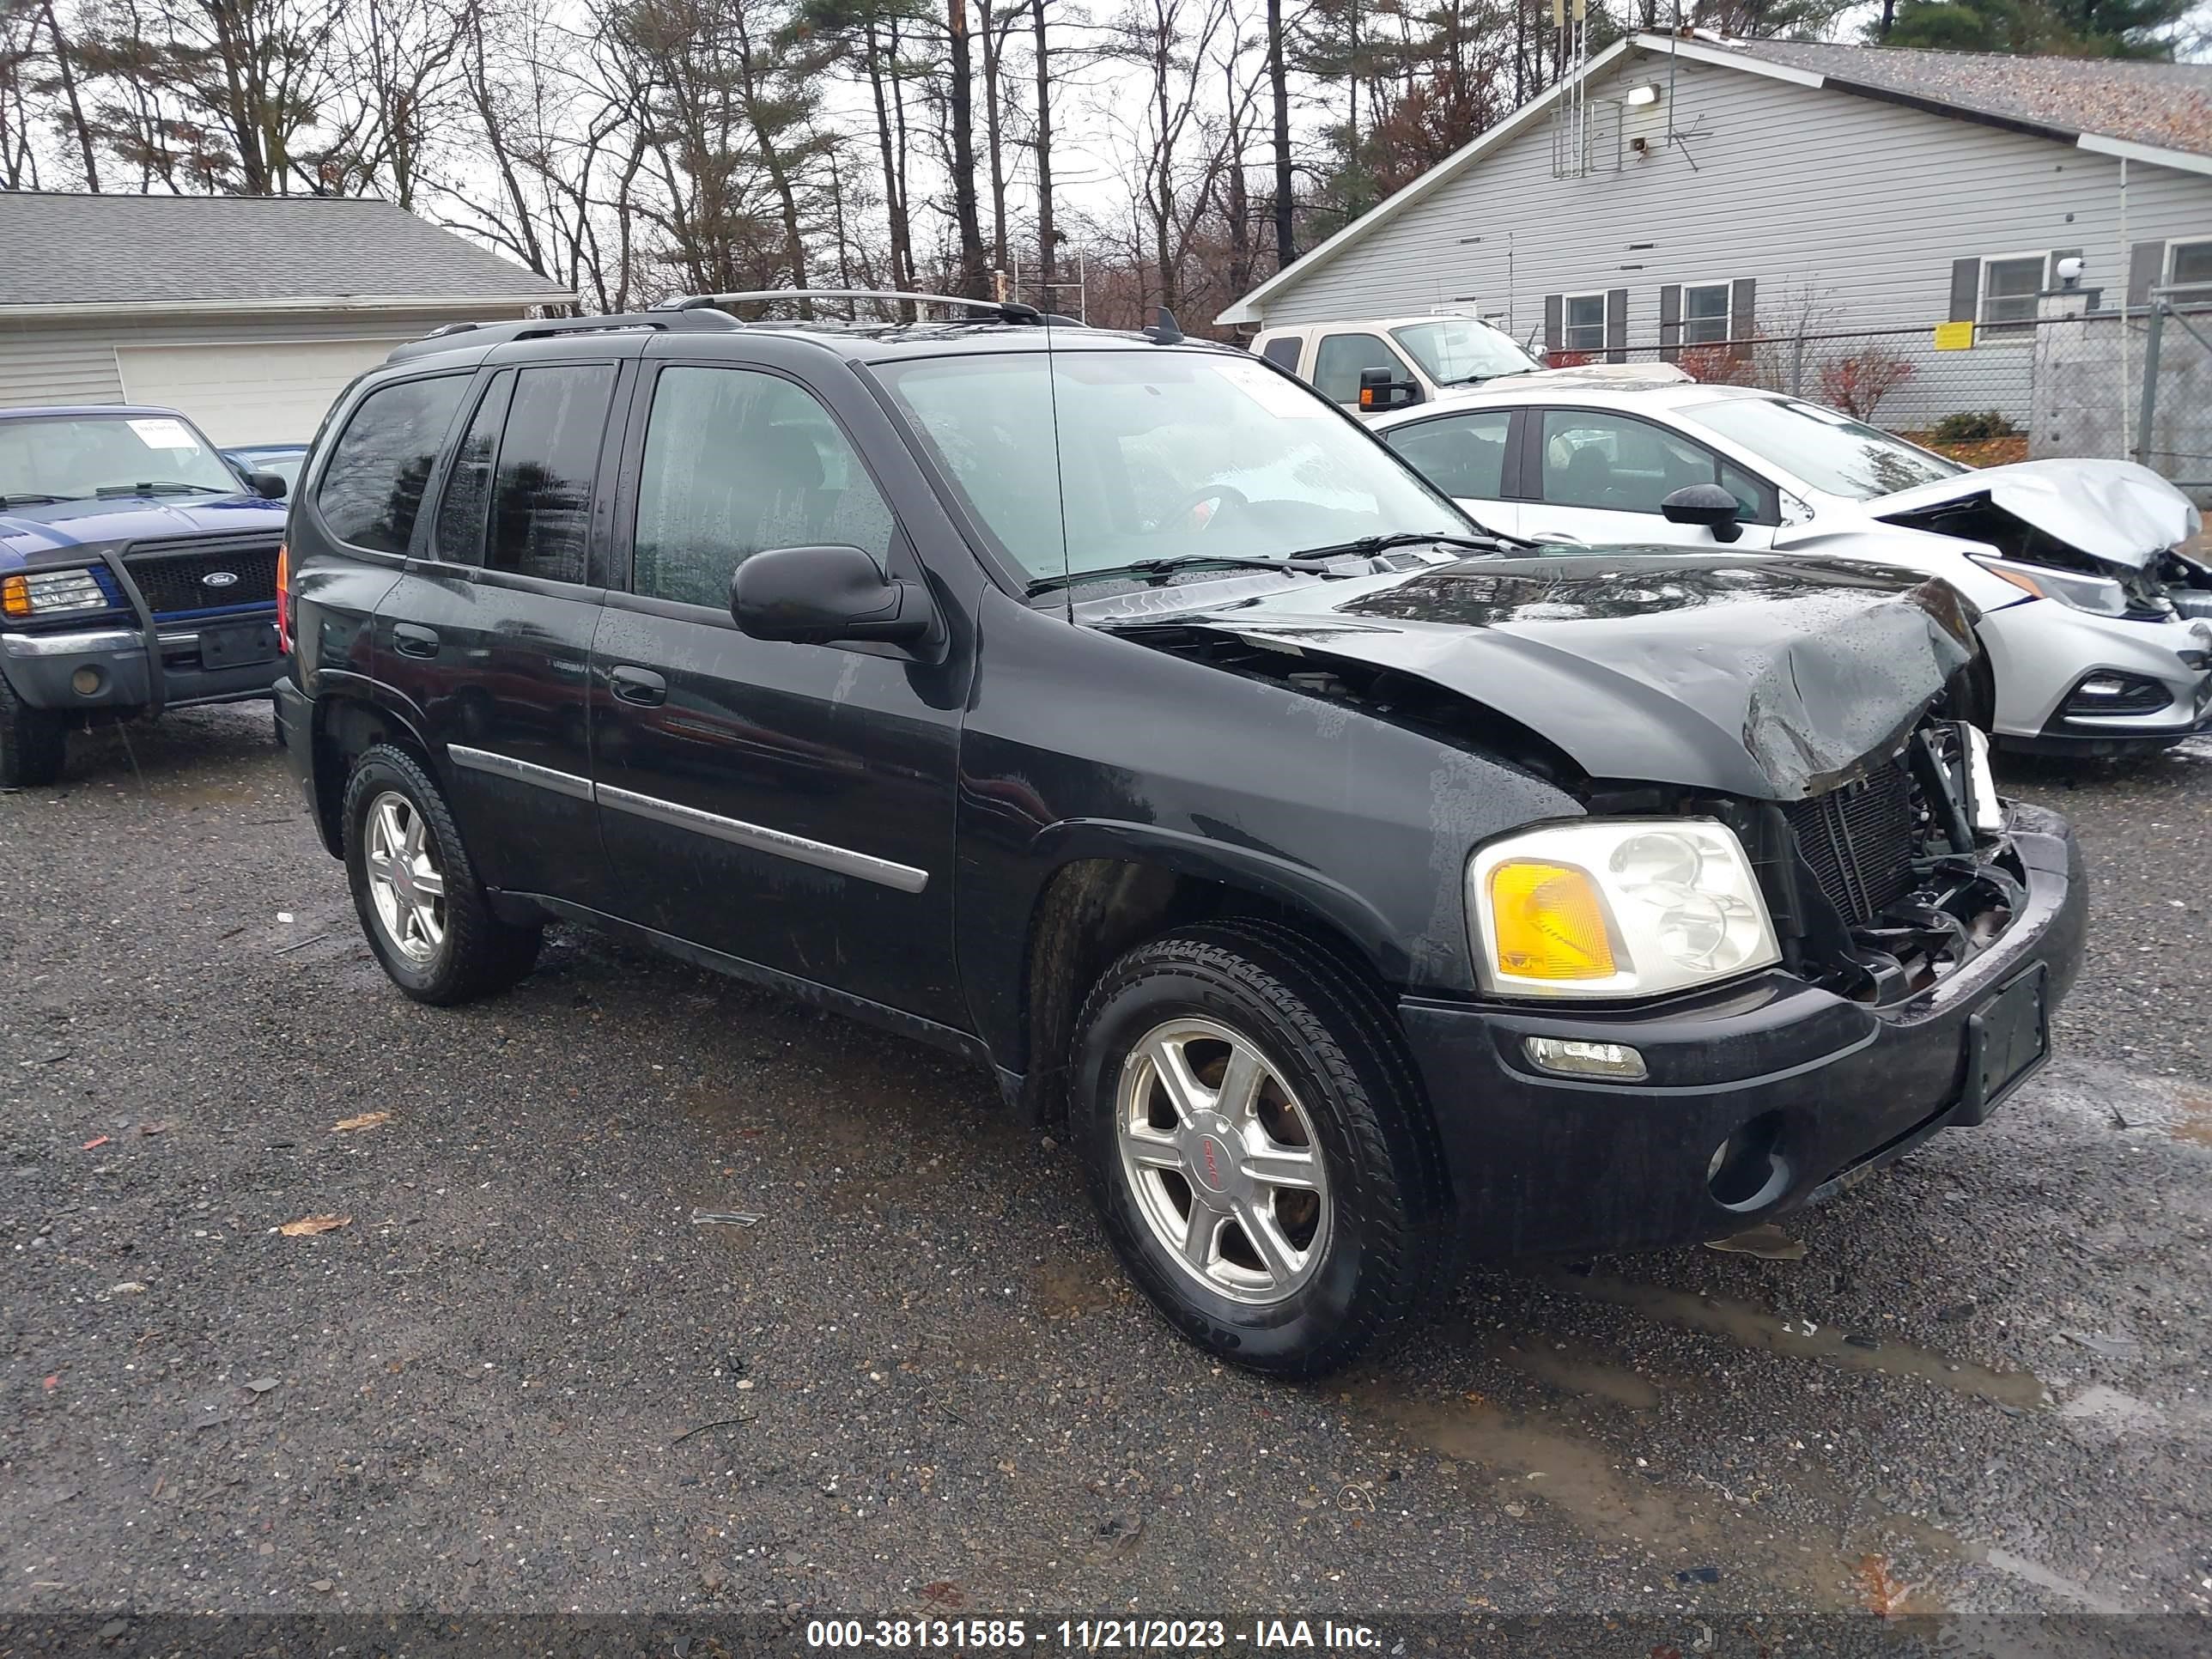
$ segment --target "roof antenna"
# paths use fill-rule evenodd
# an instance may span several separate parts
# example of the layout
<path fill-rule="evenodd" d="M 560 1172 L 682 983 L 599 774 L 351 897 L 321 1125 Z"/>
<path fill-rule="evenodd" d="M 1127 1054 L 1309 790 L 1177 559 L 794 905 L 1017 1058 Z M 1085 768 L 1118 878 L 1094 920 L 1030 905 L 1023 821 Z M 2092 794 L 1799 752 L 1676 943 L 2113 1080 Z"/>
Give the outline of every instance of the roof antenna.
<path fill-rule="evenodd" d="M 1171 311 L 1164 305 L 1157 308 L 1157 322 L 1152 327 L 1141 331 L 1155 343 L 1170 345 L 1184 343 L 1186 337 L 1181 330 Z"/>

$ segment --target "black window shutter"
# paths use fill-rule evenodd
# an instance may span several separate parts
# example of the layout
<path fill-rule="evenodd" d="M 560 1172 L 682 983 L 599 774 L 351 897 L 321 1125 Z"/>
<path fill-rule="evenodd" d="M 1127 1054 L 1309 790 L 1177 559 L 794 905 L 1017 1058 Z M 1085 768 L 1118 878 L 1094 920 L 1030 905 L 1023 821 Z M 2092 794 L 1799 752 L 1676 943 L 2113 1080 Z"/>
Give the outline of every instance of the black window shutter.
<path fill-rule="evenodd" d="M 1752 353 L 1751 341 L 1757 336 L 1756 302 L 1756 280 L 1750 278 L 1735 279 L 1731 286 L 1729 335 L 1734 343 L 1730 349 L 1730 356 L 1741 359 L 1748 358 Z"/>
<path fill-rule="evenodd" d="M 2131 307 L 2148 306 L 2150 301 L 2152 289 L 2164 280 L 2166 246 L 2162 240 L 2135 242 L 2130 247 L 2127 280 L 2126 304 Z"/>
<path fill-rule="evenodd" d="M 1981 260 L 1978 258 L 1966 258 L 1954 260 L 1951 271 L 1948 320 L 1954 322 L 1972 322 L 1977 319 L 1981 280 Z"/>
<path fill-rule="evenodd" d="M 1662 359 L 1670 362 L 1679 360 L 1681 338 L 1682 288 L 1680 284 L 1667 284 L 1661 287 L 1659 294 L 1660 337 Z"/>
<path fill-rule="evenodd" d="M 1547 351 L 1559 351 L 1562 345 L 1564 308 L 1564 295 L 1555 294 L 1546 296 L 1544 302 L 1544 343 Z"/>
<path fill-rule="evenodd" d="M 1628 291 L 1626 288 L 1607 290 L 1605 303 L 1605 337 L 1607 362 L 1623 362 L 1626 361 L 1626 343 Z"/>

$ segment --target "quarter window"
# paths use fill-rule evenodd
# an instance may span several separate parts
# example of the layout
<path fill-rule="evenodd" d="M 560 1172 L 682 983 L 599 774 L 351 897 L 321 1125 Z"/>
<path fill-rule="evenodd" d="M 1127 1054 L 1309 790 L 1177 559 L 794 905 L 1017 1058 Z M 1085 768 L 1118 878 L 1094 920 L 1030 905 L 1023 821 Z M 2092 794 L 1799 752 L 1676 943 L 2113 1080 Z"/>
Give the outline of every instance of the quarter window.
<path fill-rule="evenodd" d="M 369 393 L 355 410 L 322 471 L 315 501 L 332 535 L 349 545 L 375 551 L 405 554 L 433 467 L 469 382 L 467 375 L 448 375 L 386 386 Z"/>
<path fill-rule="evenodd" d="M 1731 284 L 1723 283 L 1686 285 L 1682 292 L 1682 338 L 1685 344 L 1722 343 L 1732 338 L 1730 305 Z"/>
<path fill-rule="evenodd" d="M 489 568 L 545 580 L 578 583 L 585 580 L 592 486 L 615 374 L 611 365 L 563 365 L 518 370 L 494 474 L 486 562 Z"/>
<path fill-rule="evenodd" d="M 1978 326 L 1980 330 L 2016 330 L 2033 324 L 2038 315 L 2039 295 L 2043 284 L 2047 256 L 2039 255 L 1984 259 Z"/>
<path fill-rule="evenodd" d="M 1564 297 L 1560 345 L 1564 350 L 1574 352 L 1594 352 L 1604 349 L 1606 343 L 1606 296 L 1601 293 L 1569 295 Z"/>
<path fill-rule="evenodd" d="M 641 477 L 633 564 L 633 589 L 641 594 L 723 610 L 728 606 L 731 579 L 738 565 L 755 553 L 775 548 L 829 544 L 859 546 L 886 565 L 895 530 L 893 516 L 842 431 L 811 394 L 778 376 L 746 369 L 679 366 L 663 369 L 654 386 Z"/>
<path fill-rule="evenodd" d="M 1657 514 L 1666 496 L 1690 484 L 1719 483 L 1737 497 L 1741 519 L 1753 521 L 1766 517 L 1765 492 L 1758 481 L 1703 447 L 1645 421 L 1603 411 L 1547 410 L 1542 416 L 1540 499 L 1553 505 Z"/>
<path fill-rule="evenodd" d="M 1384 434 L 1386 441 L 1435 487 L 1455 498 L 1496 500 L 1504 496 L 1503 479 L 1510 416 L 1507 410 L 1440 417 L 1391 429 Z"/>
<path fill-rule="evenodd" d="M 1370 368 L 1385 368 L 1395 379 L 1412 379 L 1403 362 L 1379 337 L 1368 332 L 1333 333 L 1324 337 L 1318 349 L 1313 384 L 1326 397 L 1340 404 L 1356 404 L 1358 400 L 1360 372 Z"/>
<path fill-rule="evenodd" d="M 1262 349 L 1262 355 L 1267 360 L 1279 367 L 1295 373 L 1298 365 L 1303 341 L 1298 335 L 1287 335 L 1271 339 Z"/>

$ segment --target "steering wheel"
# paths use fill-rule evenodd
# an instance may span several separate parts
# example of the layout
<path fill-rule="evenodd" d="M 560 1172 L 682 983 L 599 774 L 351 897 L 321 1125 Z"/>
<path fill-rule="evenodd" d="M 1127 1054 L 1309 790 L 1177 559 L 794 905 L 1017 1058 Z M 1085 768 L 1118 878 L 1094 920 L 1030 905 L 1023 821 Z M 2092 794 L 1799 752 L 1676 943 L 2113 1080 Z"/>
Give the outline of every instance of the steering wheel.
<path fill-rule="evenodd" d="M 1217 483 L 1201 486 L 1187 493 L 1156 523 L 1158 532 L 1203 532 L 1222 516 L 1250 507 L 1249 499 L 1236 487 Z"/>

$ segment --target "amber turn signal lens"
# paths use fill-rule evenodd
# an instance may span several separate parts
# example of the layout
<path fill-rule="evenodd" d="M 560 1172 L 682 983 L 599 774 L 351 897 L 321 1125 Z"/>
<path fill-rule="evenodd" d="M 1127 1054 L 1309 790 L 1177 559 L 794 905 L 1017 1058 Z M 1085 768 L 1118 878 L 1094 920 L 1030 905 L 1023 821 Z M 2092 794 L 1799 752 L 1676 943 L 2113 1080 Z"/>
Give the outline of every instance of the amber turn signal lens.
<path fill-rule="evenodd" d="M 0 580 L 0 612 L 10 617 L 27 617 L 32 612 L 27 580 L 24 576 L 16 574 Z"/>
<path fill-rule="evenodd" d="M 1512 860 L 1499 865 L 1490 873 L 1490 907 L 1494 926 L 1497 966 L 1501 972 L 1526 978 L 1559 980 L 1608 979 L 1617 971 L 1606 925 L 1604 902 L 1591 877 L 1577 868 L 1529 860 Z"/>

